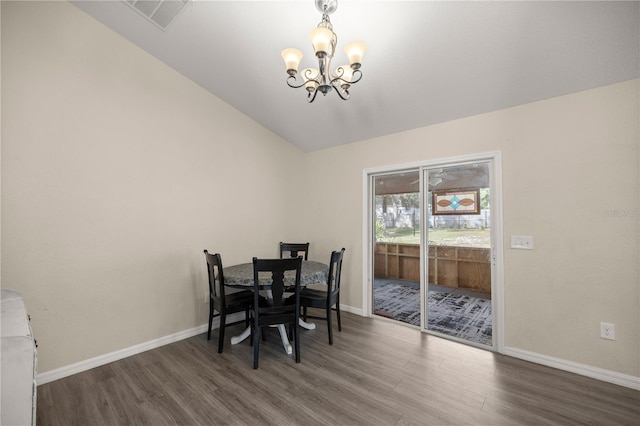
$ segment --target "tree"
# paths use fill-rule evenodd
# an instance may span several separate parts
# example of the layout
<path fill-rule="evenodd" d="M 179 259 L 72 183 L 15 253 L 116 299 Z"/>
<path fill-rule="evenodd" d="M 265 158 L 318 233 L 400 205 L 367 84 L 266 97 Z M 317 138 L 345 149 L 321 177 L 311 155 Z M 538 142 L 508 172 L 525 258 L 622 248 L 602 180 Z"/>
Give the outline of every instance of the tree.
<path fill-rule="evenodd" d="M 480 188 L 480 194 L 481 208 L 486 210 L 490 208 L 490 188 Z"/>

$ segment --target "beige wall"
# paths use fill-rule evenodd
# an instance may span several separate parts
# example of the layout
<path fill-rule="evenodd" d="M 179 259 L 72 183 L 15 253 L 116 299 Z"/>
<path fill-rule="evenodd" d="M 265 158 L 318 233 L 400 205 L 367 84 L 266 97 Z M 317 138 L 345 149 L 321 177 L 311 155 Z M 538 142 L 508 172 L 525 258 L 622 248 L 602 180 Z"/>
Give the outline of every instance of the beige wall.
<path fill-rule="evenodd" d="M 220 250 L 226 265 L 248 260 L 252 255 L 275 255 L 278 240 L 303 239 L 313 242 L 312 258 L 319 260 L 332 249 L 346 246 L 343 305 L 362 307 L 362 171 L 368 168 L 498 150 L 502 152 L 505 254 L 506 346 L 640 377 L 639 227 L 638 216 L 607 216 L 606 209 L 635 212 L 639 209 L 639 181 L 638 80 L 312 153 L 304 154 L 66 3 L 2 2 L 2 285 L 24 293 L 39 346 L 39 371 L 44 372 L 193 327 L 205 322 L 203 249 Z M 291 185 L 283 172 L 294 167 L 306 167 L 305 196 L 288 197 L 281 188 Z M 535 251 L 508 250 L 508 237 L 513 234 L 534 236 Z M 599 321 L 616 323 L 616 342 L 599 339 Z M 307 206 L 298 223 L 284 212 L 287 201 Z"/>
<path fill-rule="evenodd" d="M 303 153 L 65 2 L 2 2 L 2 265 L 2 287 L 23 292 L 39 347 L 39 369 L 41 373 L 204 324 L 209 307 L 202 301 L 207 289 L 203 250 L 221 251 L 225 265 L 249 261 L 253 255 L 277 257 L 277 243 L 283 239 L 298 239 L 287 208 L 292 200 L 283 187 L 299 190 L 284 172 L 300 166 Z"/>
<path fill-rule="evenodd" d="M 505 333 L 506 346 L 638 377 L 640 373 L 640 302 L 638 269 L 639 243 L 639 178 L 638 174 L 639 142 L 639 86 L 636 80 L 597 89 L 308 154 L 309 192 L 316 194 L 307 213 L 310 221 L 321 224 L 311 230 L 311 240 L 331 248 L 332 230 L 347 247 L 343 282 L 346 286 L 343 302 L 354 307 L 362 306 L 362 173 L 364 169 L 494 151 L 502 151 L 503 177 Z M 531 251 L 509 250 L 509 235 L 533 235 L 535 249 Z M 600 321 L 616 324 L 616 341 L 599 339 Z M 623 216 L 608 216 L 608 210 L 616 210 Z M 341 189 L 330 193 L 332 187 Z"/>

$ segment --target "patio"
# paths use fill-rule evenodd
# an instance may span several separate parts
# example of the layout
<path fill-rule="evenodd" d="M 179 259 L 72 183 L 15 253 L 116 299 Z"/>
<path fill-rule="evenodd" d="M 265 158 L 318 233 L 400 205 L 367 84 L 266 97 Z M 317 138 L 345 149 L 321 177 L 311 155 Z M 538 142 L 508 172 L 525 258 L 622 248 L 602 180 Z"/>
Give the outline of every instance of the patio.
<path fill-rule="evenodd" d="M 491 299 L 489 294 L 462 289 L 456 289 L 430 284 L 428 291 L 428 330 L 486 345 L 492 345 L 492 318 Z M 376 278 L 374 282 L 374 295 L 373 310 L 374 314 L 416 326 L 420 326 L 420 286 L 418 282 L 383 278 Z"/>

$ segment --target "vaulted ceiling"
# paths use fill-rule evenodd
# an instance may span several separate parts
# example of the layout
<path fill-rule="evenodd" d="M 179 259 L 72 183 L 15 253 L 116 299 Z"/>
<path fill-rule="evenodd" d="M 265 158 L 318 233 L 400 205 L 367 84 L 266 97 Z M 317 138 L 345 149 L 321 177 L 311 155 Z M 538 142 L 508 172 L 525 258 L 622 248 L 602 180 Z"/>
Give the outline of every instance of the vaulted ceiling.
<path fill-rule="evenodd" d="M 351 88 L 351 99 L 343 102 L 334 92 L 307 104 L 305 89 L 290 89 L 285 82 L 286 72 L 280 53 L 283 48 L 294 47 L 305 53 L 300 68 L 313 66 L 313 51 L 307 35 L 322 19 L 312 0 L 277 1 L 191 1 L 164 30 L 153 24 L 124 1 L 72 1 L 82 10 L 273 132 L 307 152 L 408 130 L 640 77 L 640 3 L 636 1 L 613 2 L 545 1 L 340 1 L 330 20 L 338 37 L 338 52 L 334 67 L 347 61 L 342 50 L 347 42 L 362 40 L 369 46 L 363 58 L 363 79 Z"/>

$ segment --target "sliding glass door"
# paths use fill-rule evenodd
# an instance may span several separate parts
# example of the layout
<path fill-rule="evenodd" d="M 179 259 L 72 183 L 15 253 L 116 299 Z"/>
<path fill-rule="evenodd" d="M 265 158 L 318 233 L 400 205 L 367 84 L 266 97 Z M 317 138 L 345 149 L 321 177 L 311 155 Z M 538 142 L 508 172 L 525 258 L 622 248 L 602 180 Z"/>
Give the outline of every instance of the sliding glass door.
<path fill-rule="evenodd" d="M 428 289 L 425 295 L 426 330 L 454 338 L 482 345 L 492 346 L 492 258 L 490 161 L 483 161 L 440 167 L 430 167 L 423 170 L 425 194 L 423 205 L 426 222 L 425 230 L 427 245 L 424 258 L 428 277 Z"/>
<path fill-rule="evenodd" d="M 421 326 L 421 298 L 420 294 L 421 278 L 421 260 L 420 223 L 421 219 L 420 170 L 415 169 L 373 176 L 373 197 L 372 201 L 373 219 L 373 255 L 374 271 L 372 312 L 376 315 L 416 326 Z"/>
<path fill-rule="evenodd" d="M 479 346 L 491 347 L 495 344 L 493 328 L 495 315 L 494 296 L 494 272 L 496 265 L 494 242 L 493 222 L 499 215 L 492 215 L 494 165 L 492 158 L 451 162 L 450 161 L 382 171 L 368 174 L 369 208 L 371 264 L 370 312 L 373 316 L 386 318 L 447 338 Z"/>

